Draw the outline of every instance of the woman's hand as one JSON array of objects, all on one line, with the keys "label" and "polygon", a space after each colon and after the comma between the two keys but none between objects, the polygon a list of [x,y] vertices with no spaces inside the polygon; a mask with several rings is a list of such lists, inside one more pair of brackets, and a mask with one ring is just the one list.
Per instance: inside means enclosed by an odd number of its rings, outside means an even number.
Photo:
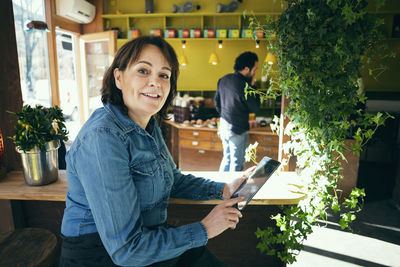
[{"label": "woman's hand", "polygon": [[242,218],[242,215],[240,211],[232,206],[245,199],[241,197],[227,200],[220,204],[214,207],[213,209],[201,222],[205,227],[207,231],[208,239],[210,239],[217,236],[223,232],[228,228],[235,229],[238,222],[239,222],[239,218]]},{"label": "woman's hand", "polygon": [[233,193],[239,188],[242,183],[246,181],[249,176],[254,170],[257,167],[255,166],[248,168],[241,177],[234,180],[231,183],[227,184],[224,185],[222,197],[224,198],[222,199],[230,199]]}]

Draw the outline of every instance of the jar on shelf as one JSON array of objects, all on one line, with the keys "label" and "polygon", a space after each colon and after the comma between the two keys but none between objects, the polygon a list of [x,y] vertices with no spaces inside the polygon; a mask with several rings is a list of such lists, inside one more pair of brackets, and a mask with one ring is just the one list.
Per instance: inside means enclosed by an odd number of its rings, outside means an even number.
[{"label": "jar on shelf", "polygon": [[152,28],[150,31],[150,35],[157,36],[162,36],[162,30],[159,28]]},{"label": "jar on shelf", "polygon": [[134,39],[138,37],[140,37],[140,30],[134,27],[133,28],[132,26],[128,32],[128,39]]},{"label": "jar on shelf", "polygon": [[164,38],[176,38],[176,29],[174,28],[167,28],[165,31]]},{"label": "jar on shelf", "polygon": [[232,28],[230,29],[229,30],[228,37],[231,38],[239,38],[239,29],[237,28]]},{"label": "jar on shelf", "polygon": [[192,28],[190,31],[190,38],[201,38],[201,32],[200,28]]},{"label": "jar on shelf", "polygon": [[203,36],[205,38],[215,38],[215,30],[212,28],[206,28],[208,29],[204,29]]},{"label": "jar on shelf", "polygon": [[179,38],[188,38],[190,37],[190,33],[189,29],[185,28],[181,28],[180,30],[179,28],[179,32],[178,34]]},{"label": "jar on shelf", "polygon": [[260,29],[258,29],[254,32],[254,36],[258,39],[260,39],[264,38],[264,30]]},{"label": "jar on shelf", "polygon": [[252,30],[248,28],[242,28],[241,34],[241,38],[252,38]]},{"label": "jar on shelf", "polygon": [[227,29],[223,28],[218,28],[216,33],[216,37],[219,38],[227,38]]}]

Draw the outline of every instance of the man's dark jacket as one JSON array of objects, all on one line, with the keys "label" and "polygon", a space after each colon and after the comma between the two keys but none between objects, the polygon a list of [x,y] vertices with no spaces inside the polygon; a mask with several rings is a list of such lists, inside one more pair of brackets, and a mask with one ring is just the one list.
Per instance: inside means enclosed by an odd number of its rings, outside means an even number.
[{"label": "man's dark jacket", "polygon": [[248,95],[245,99],[244,89],[247,82],[249,85],[251,81],[245,78],[242,74],[237,72],[228,74],[218,80],[217,91],[214,98],[216,109],[222,118],[232,125],[232,132],[236,134],[241,134],[249,130],[249,125],[248,121],[249,117],[249,113],[254,113],[258,111],[260,106],[260,98],[257,96],[252,96]]}]

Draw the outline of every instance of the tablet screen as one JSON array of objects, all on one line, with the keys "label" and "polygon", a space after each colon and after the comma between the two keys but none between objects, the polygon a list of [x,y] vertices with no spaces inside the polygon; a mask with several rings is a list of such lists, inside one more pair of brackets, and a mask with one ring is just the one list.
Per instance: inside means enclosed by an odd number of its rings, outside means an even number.
[{"label": "tablet screen", "polygon": [[248,203],[260,189],[278,168],[280,164],[280,162],[272,159],[266,156],[259,162],[259,163],[254,171],[250,175],[246,181],[240,186],[232,196],[232,198],[239,197],[244,197],[245,200],[237,204],[237,208],[242,211]]}]

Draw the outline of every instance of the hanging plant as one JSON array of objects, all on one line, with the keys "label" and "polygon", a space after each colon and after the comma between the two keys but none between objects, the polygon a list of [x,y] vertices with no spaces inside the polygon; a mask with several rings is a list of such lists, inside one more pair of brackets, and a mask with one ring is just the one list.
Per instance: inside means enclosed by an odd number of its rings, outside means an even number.
[{"label": "hanging plant", "polygon": [[[286,153],[297,157],[297,167],[302,173],[301,177],[305,179],[303,190],[307,192],[307,198],[296,205],[282,207],[282,212],[272,217],[276,222],[277,228],[257,229],[256,236],[261,240],[257,247],[263,252],[270,255],[276,255],[285,262],[292,263],[296,260],[296,256],[303,247],[302,243],[312,231],[312,227],[318,225],[318,220],[327,220],[328,212],[340,213],[339,224],[342,229],[349,228],[349,224],[356,218],[356,212],[360,211],[365,193],[363,189],[354,188],[348,196],[343,196],[338,187],[338,180],[343,179],[341,162],[346,160],[344,154],[349,150],[359,156],[362,147],[373,135],[378,127],[383,125],[386,119],[391,118],[389,114],[369,114],[361,108],[366,99],[359,85],[361,76],[360,69],[378,53],[382,53],[382,37],[378,28],[383,24],[383,20],[364,11],[368,2],[361,0],[293,0],[287,1],[287,8],[276,21],[269,15],[262,24],[254,17],[250,17],[250,27],[254,30],[263,29],[268,39],[268,49],[277,56],[277,70],[271,65],[265,64],[266,75],[269,79],[269,88],[264,92],[248,87],[246,89],[247,94],[259,94],[263,98],[274,97],[279,93],[286,97],[289,102],[285,112],[290,121],[284,132],[291,137],[291,141],[285,144],[284,149]],[[383,65],[369,71],[376,77],[387,67]],[[381,6],[384,1],[377,1],[377,7]],[[349,144],[346,140],[350,138],[355,140]],[[389,57],[393,57],[394,53],[389,53]],[[252,154],[256,148],[252,146]]]}]

